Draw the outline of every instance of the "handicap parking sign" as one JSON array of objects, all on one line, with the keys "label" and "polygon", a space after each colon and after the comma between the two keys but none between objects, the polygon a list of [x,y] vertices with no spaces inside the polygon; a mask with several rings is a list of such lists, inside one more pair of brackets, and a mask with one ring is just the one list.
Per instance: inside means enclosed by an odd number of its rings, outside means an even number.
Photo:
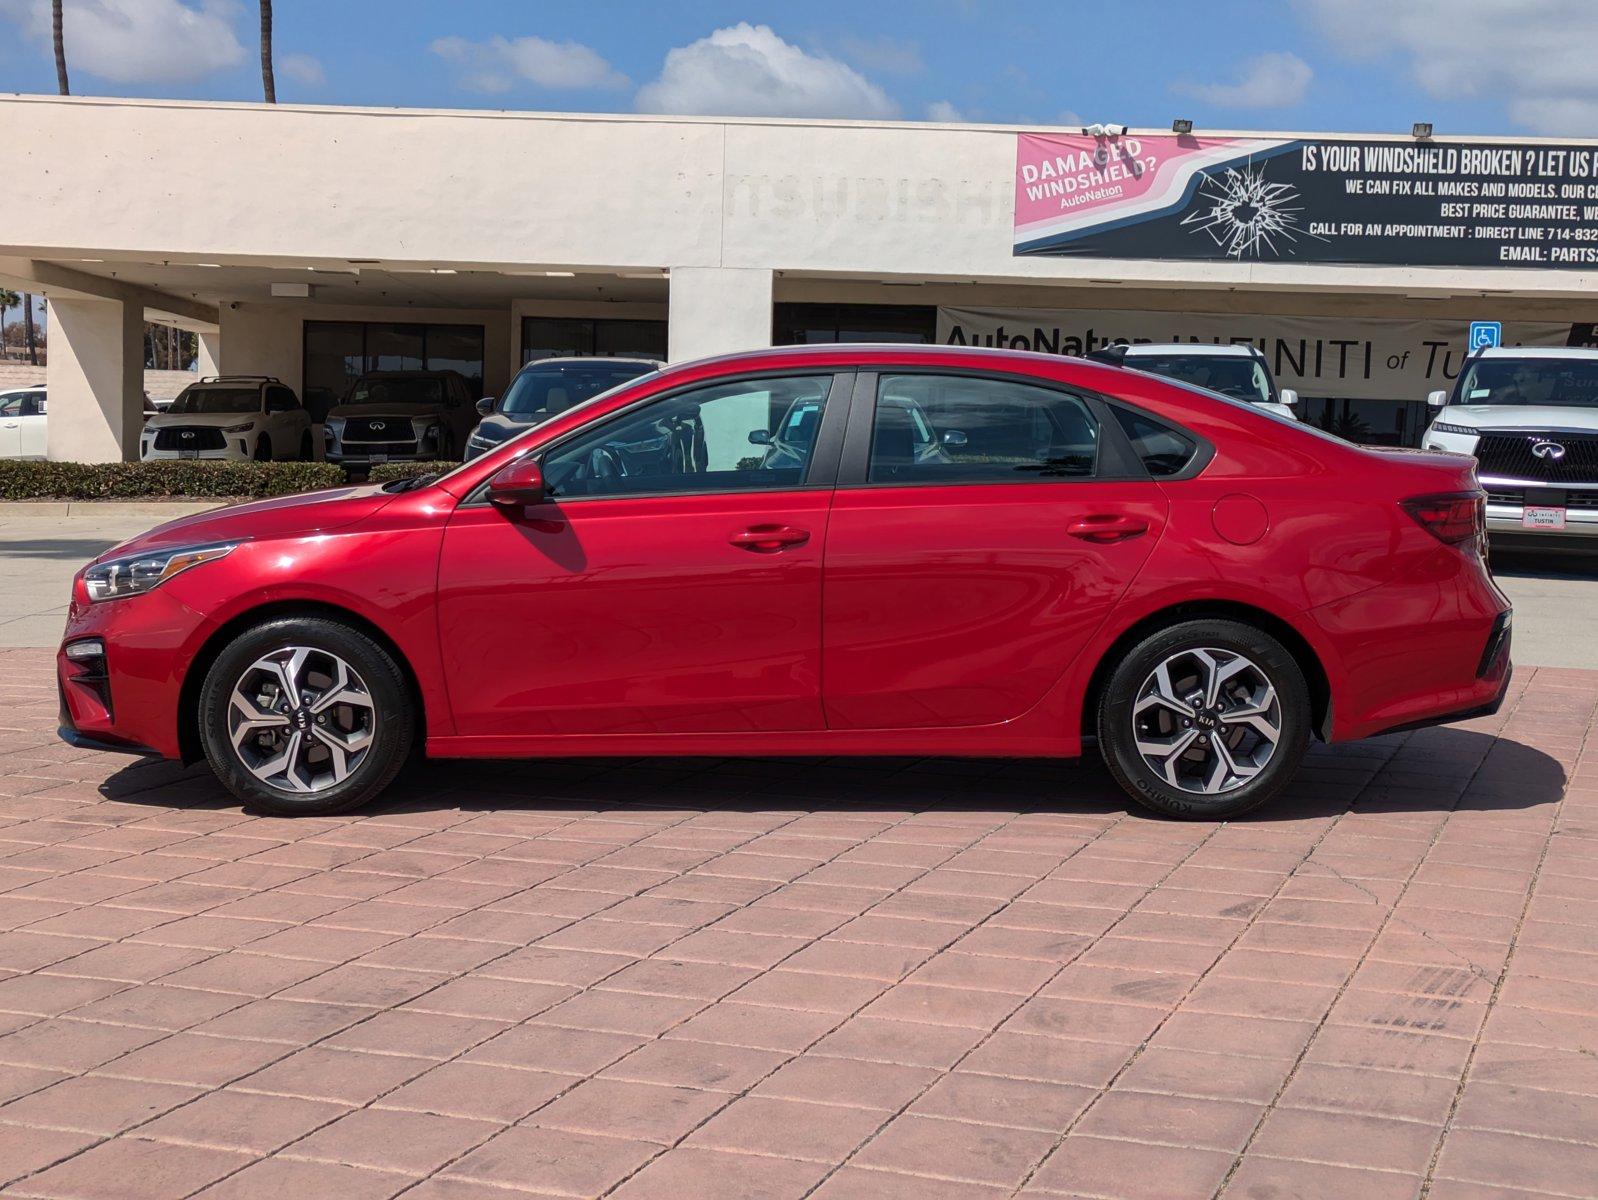
[{"label": "handicap parking sign", "polygon": [[1502,328],[1501,321],[1473,321],[1469,326],[1468,346],[1471,351],[1497,347],[1501,345]]}]

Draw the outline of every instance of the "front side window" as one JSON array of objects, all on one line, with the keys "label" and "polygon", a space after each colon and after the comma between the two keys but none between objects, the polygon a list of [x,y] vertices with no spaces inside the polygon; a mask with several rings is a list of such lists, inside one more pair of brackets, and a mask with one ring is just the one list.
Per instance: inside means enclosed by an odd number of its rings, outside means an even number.
[{"label": "front side window", "polygon": [[543,470],[553,496],[577,498],[637,494],[769,490],[801,486],[806,482],[813,455],[813,442],[777,445],[772,438],[773,412],[780,417],[800,405],[811,406],[819,418],[833,379],[831,375],[749,379],[711,385],[653,401],[574,436],[543,459]]},{"label": "front side window", "polygon": [[879,381],[867,477],[873,483],[1019,482],[1089,477],[1094,474],[1098,455],[1098,428],[1086,403],[1076,395],[1011,380],[924,374],[883,375]]},{"label": "front side window", "polygon": [[253,388],[189,387],[179,394],[167,411],[172,414],[183,415],[207,415],[256,413],[262,411],[262,394],[258,388]]}]

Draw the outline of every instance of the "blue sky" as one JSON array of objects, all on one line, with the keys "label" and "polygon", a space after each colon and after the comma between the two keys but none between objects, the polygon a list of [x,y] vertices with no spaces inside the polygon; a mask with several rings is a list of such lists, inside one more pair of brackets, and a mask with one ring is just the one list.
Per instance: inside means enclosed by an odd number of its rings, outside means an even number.
[{"label": "blue sky", "polygon": [[[1452,133],[1598,136],[1598,24],[1590,0],[1216,0],[1203,5],[1175,0],[914,0],[763,2],[744,0],[592,0],[583,4],[497,0],[276,0],[276,52],[279,101],[362,105],[880,117],[1050,124],[1098,120],[1160,127],[1183,115],[1202,128],[1406,131],[1414,120],[1432,120],[1440,137]],[[260,98],[253,0],[67,0],[67,49],[74,93],[240,100]],[[54,92],[55,82],[48,41],[48,0],[0,0],[0,91]]]}]

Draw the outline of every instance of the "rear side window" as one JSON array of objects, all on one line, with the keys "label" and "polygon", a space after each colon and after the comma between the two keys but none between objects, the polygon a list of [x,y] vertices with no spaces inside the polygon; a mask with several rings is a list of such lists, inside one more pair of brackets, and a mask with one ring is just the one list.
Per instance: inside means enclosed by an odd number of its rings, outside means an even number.
[{"label": "rear side window", "polygon": [[1179,474],[1192,462],[1198,446],[1195,440],[1173,428],[1142,413],[1116,406],[1112,410],[1136,453],[1151,476],[1158,478]]},{"label": "rear side window", "polygon": [[1092,477],[1098,461],[1098,427],[1085,402],[1073,394],[1004,379],[928,374],[884,375],[879,379],[867,479],[877,483],[1027,482]]}]

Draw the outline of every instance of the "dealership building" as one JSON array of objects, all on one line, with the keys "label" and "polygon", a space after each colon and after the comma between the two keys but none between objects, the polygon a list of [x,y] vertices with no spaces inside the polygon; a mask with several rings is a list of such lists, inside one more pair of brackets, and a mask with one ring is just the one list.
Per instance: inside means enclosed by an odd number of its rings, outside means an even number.
[{"label": "dealership building", "polygon": [[845,341],[956,342],[1075,353],[1112,340],[1252,340],[1300,398],[1304,418],[1363,441],[1415,445],[1425,422],[1424,396],[1457,375],[1471,322],[1500,322],[1505,343],[1592,344],[1598,289],[1598,142],[1272,133],[1055,130],[973,125],[373,109],[16,96],[0,99],[8,185],[0,213],[0,285],[49,297],[49,457],[103,462],[135,456],[142,417],[143,323],[156,320],[198,332],[202,374],[266,374],[290,384],[314,411],[325,410],[364,369],[459,369],[480,394],[499,394],[521,363],[554,354],[639,354],[676,360],[775,344]]}]

